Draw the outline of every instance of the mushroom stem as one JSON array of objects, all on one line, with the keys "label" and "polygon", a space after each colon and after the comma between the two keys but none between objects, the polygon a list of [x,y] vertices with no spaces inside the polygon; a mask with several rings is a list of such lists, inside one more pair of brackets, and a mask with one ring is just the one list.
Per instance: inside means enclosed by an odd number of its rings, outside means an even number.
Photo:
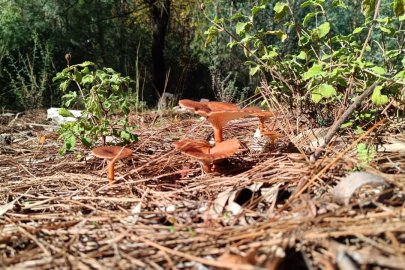
[{"label": "mushroom stem", "polygon": [[259,128],[261,133],[262,133],[264,129],[264,125],[265,119],[261,118],[260,119],[260,123]]},{"label": "mushroom stem", "polygon": [[210,160],[202,160],[201,162],[203,166],[203,170],[207,173],[211,173],[211,171]]},{"label": "mushroom stem", "polygon": [[223,141],[222,138],[222,128],[219,129],[214,127],[214,138],[216,143],[219,143]]},{"label": "mushroom stem", "polygon": [[114,183],[114,162],[110,161],[108,173],[108,177],[111,187]]}]

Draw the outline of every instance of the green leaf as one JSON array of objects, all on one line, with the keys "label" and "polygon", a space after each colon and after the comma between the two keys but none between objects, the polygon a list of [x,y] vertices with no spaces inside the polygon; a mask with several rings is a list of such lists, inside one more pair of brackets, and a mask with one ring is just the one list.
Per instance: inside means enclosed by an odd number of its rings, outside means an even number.
[{"label": "green leaf", "polygon": [[84,74],[90,74],[90,69],[87,67],[85,67],[81,72]]},{"label": "green leaf", "polygon": [[61,73],[57,73],[56,78],[55,76],[52,80],[52,82],[56,82],[54,81],[61,79],[65,79],[68,77],[66,76]]},{"label": "green leaf", "polygon": [[377,86],[374,90],[371,98],[372,102],[377,105],[384,105],[388,103],[388,97],[387,95],[383,95],[381,94],[382,86]]},{"label": "green leaf", "polygon": [[301,46],[305,46],[307,44],[311,41],[310,37],[304,34],[305,35],[302,35],[299,41],[299,45]]},{"label": "green leaf", "polygon": [[77,65],[81,67],[86,67],[91,65],[95,65],[95,64],[89,61],[86,61],[80,64]]},{"label": "green leaf", "polygon": [[405,19],[405,15],[401,15],[403,16],[399,16],[399,21],[404,21]]},{"label": "green leaf", "polygon": [[363,27],[358,27],[353,30],[353,34],[356,34],[362,31],[363,29]]},{"label": "green leaf", "polygon": [[283,43],[285,41],[287,37],[287,33],[281,30],[276,30],[278,31],[267,31],[266,34],[276,35]]},{"label": "green leaf", "polygon": [[318,27],[318,32],[319,38],[321,38],[328,34],[330,30],[330,23],[328,22],[326,22],[322,24]]},{"label": "green leaf", "polygon": [[308,7],[306,6],[316,5],[316,2],[314,1],[307,1],[303,3],[302,3],[300,7],[303,8]]},{"label": "green leaf", "polygon": [[262,0],[261,5],[266,5],[269,1],[270,0]]},{"label": "green leaf", "polygon": [[286,3],[277,2],[273,9],[276,13],[274,20],[276,22],[277,22],[284,18],[287,13],[289,5]]},{"label": "green leaf", "polygon": [[232,16],[231,20],[234,20],[238,18],[249,18],[241,13],[236,13],[236,14]]},{"label": "green leaf", "polygon": [[91,138],[86,137],[82,136],[80,136],[80,140],[85,147],[91,147],[92,143],[92,142]]},{"label": "green leaf", "polygon": [[305,17],[303,21],[303,26],[305,26],[308,21],[317,14],[315,13],[308,13]]},{"label": "green leaf", "polygon": [[353,125],[354,124],[354,120],[349,120],[351,121],[342,124],[340,128],[342,128],[342,129]]},{"label": "green leaf", "polygon": [[260,5],[262,6],[254,6],[251,11],[252,12],[252,16],[254,16],[260,11],[265,9],[265,5]]},{"label": "green leaf", "polygon": [[236,28],[236,33],[241,37],[243,37],[247,31],[249,31],[252,26],[253,25],[249,22],[238,22]]},{"label": "green leaf", "polygon": [[371,15],[374,12],[375,8],[375,0],[363,0],[362,3],[362,12],[365,17],[367,17]]},{"label": "green leaf", "polygon": [[112,74],[115,74],[116,73],[114,69],[110,68],[104,68],[104,71],[105,69],[108,73]]},{"label": "green leaf", "polygon": [[120,136],[123,140],[128,141],[131,139],[130,133],[126,131],[121,131]]},{"label": "green leaf", "polygon": [[336,89],[331,85],[326,84],[322,84],[313,90],[312,95],[312,100],[316,103],[318,103],[323,97],[325,98],[329,98],[333,95],[337,95]]},{"label": "green leaf", "polygon": [[404,14],[405,4],[405,0],[394,0],[393,5],[393,9],[396,17],[398,17],[403,14]]},{"label": "green leaf", "polygon": [[60,88],[62,91],[66,91],[66,90],[68,87],[71,81],[70,79],[68,80],[67,80],[63,82],[60,84]]},{"label": "green leaf", "polygon": [[306,80],[313,77],[321,74],[322,72],[322,66],[318,65],[319,64],[315,64],[303,75],[303,79]]},{"label": "green leaf", "polygon": [[259,69],[260,71],[260,66],[254,66],[256,67],[252,67],[250,70],[250,75],[252,76],[256,74]]},{"label": "green leaf", "polygon": [[386,33],[390,36],[394,35],[395,33],[395,31],[393,27],[388,27],[388,28],[380,26],[379,28],[382,29],[380,30]]},{"label": "green leaf", "polygon": [[341,0],[334,0],[332,6],[333,7],[341,7],[347,9],[347,7],[345,3]]},{"label": "green leaf", "polygon": [[222,24],[224,22],[224,18],[219,19],[216,15],[213,21],[218,24]]},{"label": "green leaf", "polygon": [[246,66],[254,65],[255,67],[257,64],[258,63],[251,61],[247,61],[243,64]]},{"label": "green leaf", "polygon": [[235,45],[238,45],[238,42],[236,41],[232,41],[234,42],[230,42],[227,44],[227,48],[228,46],[231,50]]},{"label": "green leaf", "polygon": [[386,73],[386,70],[383,68],[378,66],[374,66],[376,67],[371,68],[372,71],[380,75],[382,75]]},{"label": "green leaf", "polygon": [[93,77],[92,75],[88,74],[86,75],[82,78],[81,84],[84,85],[87,83],[91,83],[89,84],[93,83],[94,78]]},{"label": "green leaf", "polygon": [[107,77],[108,79],[108,73],[107,75],[104,71],[98,70],[96,72],[97,77],[101,79],[102,80],[106,79]]},{"label": "green leaf", "polygon": [[306,60],[306,55],[304,51],[301,51],[299,55],[296,57],[301,60]]},{"label": "green leaf", "polygon": [[67,135],[66,135],[64,144],[64,148],[67,150],[71,150],[75,147],[76,143],[76,139],[74,135],[70,134],[69,134]]},{"label": "green leaf", "polygon": [[74,116],[68,109],[64,108],[59,108],[58,110],[58,114],[64,117],[74,117]]},{"label": "green leaf", "polygon": [[80,83],[82,79],[82,75],[78,70],[77,68],[74,69],[75,77],[75,81],[79,83]]}]

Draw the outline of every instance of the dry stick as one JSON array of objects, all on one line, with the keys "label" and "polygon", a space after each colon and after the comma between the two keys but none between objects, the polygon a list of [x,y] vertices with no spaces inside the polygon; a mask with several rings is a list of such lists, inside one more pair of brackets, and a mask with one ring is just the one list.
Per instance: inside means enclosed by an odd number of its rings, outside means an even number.
[{"label": "dry stick", "polygon": [[324,144],[316,150],[314,156],[315,160],[319,158],[319,157],[323,151],[323,148],[330,142],[333,137],[338,131],[341,126],[350,116],[357,108],[369,95],[379,83],[379,81],[375,82],[361,94],[339,119],[339,120],[335,122],[326,135]]},{"label": "dry stick", "polygon": [[[356,100],[346,111],[332,127],[328,132],[325,139],[325,145],[327,145],[335,134],[336,134],[342,123],[346,121],[347,119],[360,104],[377,85],[378,83],[376,82],[371,86],[359,97]],[[379,8],[381,4],[381,0],[379,0],[376,7],[374,15],[372,24],[370,28],[366,39],[363,45],[363,47],[359,57],[359,59],[362,59],[372,32],[379,12]],[[350,79],[349,86],[347,93],[351,91],[355,75],[357,72],[357,68],[352,75]],[[317,149],[314,155],[315,160],[318,159],[323,150],[322,151],[323,146],[319,149]]]},{"label": "dry stick", "polygon": [[375,125],[362,135],[350,145],[341,153],[333,160],[327,165],[305,185],[302,189],[298,191],[292,196],[290,198],[278,211],[278,213],[280,213],[290,204],[292,200],[296,198],[304,192],[310,185],[328,169],[340,159],[345,154],[354,146],[366,136],[370,134],[372,131],[385,122],[387,118],[385,118],[376,123]]}]

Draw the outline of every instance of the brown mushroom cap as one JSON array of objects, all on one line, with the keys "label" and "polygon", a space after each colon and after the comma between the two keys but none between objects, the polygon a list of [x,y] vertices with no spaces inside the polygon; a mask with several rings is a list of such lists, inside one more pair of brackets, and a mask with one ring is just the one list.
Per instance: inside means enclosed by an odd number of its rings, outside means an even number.
[{"label": "brown mushroom cap", "polygon": [[259,128],[260,128],[260,132],[263,132],[264,128],[264,124],[265,120],[271,117],[275,117],[279,115],[278,114],[271,111],[262,111],[258,112],[252,113],[252,115],[257,116],[259,119],[260,123]]},{"label": "brown mushroom cap", "polygon": [[182,152],[187,155],[200,159],[216,160],[219,159],[226,158],[234,154],[238,150],[240,145],[237,139],[230,140],[218,143],[213,147],[207,142],[203,140],[198,140],[182,139],[173,143],[175,145],[176,149]]},{"label": "brown mushroom cap", "polygon": [[235,139],[219,143],[218,143],[213,147],[207,142],[203,140],[197,140],[183,139],[173,143],[175,145],[176,149],[187,155],[195,158],[202,162],[204,166],[204,171],[209,172],[211,171],[209,165],[210,161],[215,160],[226,158],[236,153],[239,148],[239,141]]},{"label": "brown mushroom cap", "polygon": [[92,150],[92,153],[96,156],[102,158],[111,159],[115,158],[120,152],[120,154],[117,158],[117,159],[121,159],[131,155],[133,153],[131,149],[125,148],[122,150],[122,147],[118,146],[106,146],[102,147],[99,147]]},{"label": "brown mushroom cap", "polygon": [[197,114],[204,117],[211,123],[214,128],[214,134],[216,143],[222,142],[222,128],[225,124],[234,119],[262,111],[259,107],[239,109],[237,105],[229,103],[223,102],[199,102],[186,99],[178,101],[180,106],[192,110]]},{"label": "brown mushroom cap", "polygon": [[275,140],[276,138],[283,137],[284,135],[280,133],[272,131],[268,132],[261,132],[261,135],[269,137],[271,141],[272,146],[274,149]]}]

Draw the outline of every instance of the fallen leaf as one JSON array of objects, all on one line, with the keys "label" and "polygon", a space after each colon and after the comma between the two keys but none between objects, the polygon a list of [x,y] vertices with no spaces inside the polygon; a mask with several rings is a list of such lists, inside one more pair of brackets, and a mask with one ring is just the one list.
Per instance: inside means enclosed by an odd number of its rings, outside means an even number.
[{"label": "fallen leaf", "polygon": [[0,216],[1,216],[13,207],[13,205],[23,196],[20,196],[18,197],[9,203],[8,203],[4,205],[0,206]]},{"label": "fallen leaf", "polygon": [[383,185],[386,183],[384,179],[379,176],[370,173],[364,172],[354,172],[349,175],[343,178],[334,189],[332,194],[333,196],[333,200],[335,203],[348,205],[351,197],[356,190],[360,187],[367,184],[374,186]]}]

